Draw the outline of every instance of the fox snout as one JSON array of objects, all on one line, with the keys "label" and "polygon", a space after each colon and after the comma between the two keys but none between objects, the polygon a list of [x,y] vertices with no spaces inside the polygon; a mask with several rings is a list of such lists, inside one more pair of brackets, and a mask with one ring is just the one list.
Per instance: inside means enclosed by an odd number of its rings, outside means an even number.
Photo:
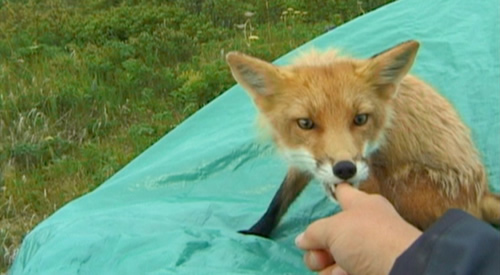
[{"label": "fox snout", "polygon": [[[330,154],[330,156],[322,156],[318,158],[311,152],[304,148],[301,149],[289,150],[282,150],[282,154],[291,166],[295,167],[301,171],[306,172],[324,184],[329,186],[338,184],[343,182],[347,182],[357,186],[363,181],[368,178],[369,170],[369,166],[366,160],[360,156],[356,157],[352,157],[346,154]],[[334,155],[337,157],[329,157]]]},{"label": "fox snout", "polygon": [[355,176],[357,171],[356,165],[352,162],[350,161],[341,161],[336,163],[333,167],[333,174],[340,179],[344,180],[348,180]]}]

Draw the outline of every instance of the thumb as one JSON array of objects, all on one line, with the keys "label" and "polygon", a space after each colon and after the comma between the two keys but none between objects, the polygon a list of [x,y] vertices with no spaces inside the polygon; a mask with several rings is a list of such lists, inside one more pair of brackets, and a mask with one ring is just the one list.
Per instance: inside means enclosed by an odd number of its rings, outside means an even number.
[{"label": "thumb", "polygon": [[345,183],[341,183],[336,186],[335,191],[335,196],[341,207],[345,210],[351,208],[353,204],[356,200],[362,199],[364,196],[368,196],[369,195],[355,188],[349,184]]}]

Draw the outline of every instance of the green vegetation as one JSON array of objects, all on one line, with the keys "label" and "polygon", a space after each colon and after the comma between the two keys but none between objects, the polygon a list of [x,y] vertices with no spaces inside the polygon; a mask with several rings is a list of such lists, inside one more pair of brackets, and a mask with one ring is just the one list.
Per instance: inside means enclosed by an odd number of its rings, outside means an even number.
[{"label": "green vegetation", "polygon": [[70,200],[92,190],[188,116],[234,84],[224,60],[224,52],[238,50],[269,60],[274,59],[324,32],[327,27],[341,24],[391,0],[336,0],[330,1],[308,0],[192,0],[188,1],[178,0],[81,0],[0,0],[0,273],[6,271],[23,236],[38,223]]}]

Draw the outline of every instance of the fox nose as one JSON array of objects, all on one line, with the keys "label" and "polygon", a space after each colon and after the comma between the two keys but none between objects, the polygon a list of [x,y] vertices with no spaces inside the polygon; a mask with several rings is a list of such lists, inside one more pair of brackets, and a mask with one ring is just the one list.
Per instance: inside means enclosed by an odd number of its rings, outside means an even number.
[{"label": "fox nose", "polygon": [[355,165],[353,162],[349,161],[341,161],[334,165],[333,170],[334,175],[341,179],[345,180],[349,179],[355,175],[357,170]]}]

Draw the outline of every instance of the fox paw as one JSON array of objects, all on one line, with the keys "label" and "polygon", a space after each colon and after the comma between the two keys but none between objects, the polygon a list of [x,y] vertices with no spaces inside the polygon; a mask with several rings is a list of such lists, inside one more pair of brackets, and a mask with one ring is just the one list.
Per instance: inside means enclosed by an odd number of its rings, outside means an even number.
[{"label": "fox paw", "polygon": [[242,230],[238,231],[238,233],[246,235],[253,235],[265,238],[269,238],[270,236],[270,234],[266,232],[260,232],[256,230],[249,229],[247,230]]}]

